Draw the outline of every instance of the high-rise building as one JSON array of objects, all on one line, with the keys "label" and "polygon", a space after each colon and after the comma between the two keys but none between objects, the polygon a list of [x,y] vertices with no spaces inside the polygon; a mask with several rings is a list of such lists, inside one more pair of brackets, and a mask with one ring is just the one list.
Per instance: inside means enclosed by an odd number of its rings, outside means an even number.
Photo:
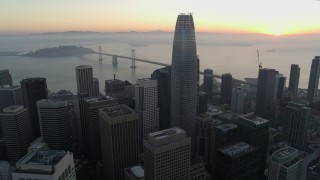
[{"label": "high-rise building", "polygon": [[111,95],[117,98],[119,104],[125,104],[130,107],[130,108],[135,109],[135,104],[134,99],[135,91],[134,93],[135,88],[136,87],[129,82],[127,81],[123,81],[114,78],[114,79],[105,81],[105,86],[106,96]]},{"label": "high-rise building", "polygon": [[292,97],[294,98],[298,97],[297,96],[299,84],[300,72],[300,68],[298,64],[291,64],[290,77],[288,89],[291,94]]},{"label": "high-rise building", "polygon": [[24,106],[28,109],[29,115],[29,119],[31,120],[33,129],[34,138],[38,138],[41,134],[40,133],[40,129],[36,102],[39,100],[48,98],[48,92],[47,88],[46,79],[44,78],[28,78],[30,79],[25,79],[21,81],[21,85],[23,98]]},{"label": "high-rise building", "polygon": [[196,114],[199,114],[207,112],[208,108],[208,94],[203,91],[199,91],[198,97],[199,95],[198,102],[199,100],[198,105],[198,113]]},{"label": "high-rise building", "polygon": [[76,129],[76,138],[80,146],[81,152],[83,153],[87,152],[85,146],[86,148],[86,141],[85,137],[87,137],[86,135],[85,126],[86,128],[85,119],[84,100],[84,99],[89,97],[89,94],[85,93],[81,93],[83,94],[77,94],[77,96],[75,98],[75,109],[76,119],[75,123]]},{"label": "high-rise building", "polygon": [[163,68],[155,70],[152,74],[151,77],[152,79],[156,79],[158,83],[158,95],[159,113],[159,129],[162,130],[170,128],[170,115],[171,109],[170,111],[171,93],[171,66],[168,66]]},{"label": "high-rise building", "polygon": [[285,125],[283,128],[283,135],[284,137],[293,147],[298,148],[304,149],[305,142],[306,140],[308,121],[310,113],[310,108],[308,108],[306,103],[297,101],[290,101],[286,107],[285,112]]},{"label": "high-rise building", "polygon": [[179,126],[186,131],[187,135],[191,136],[193,134],[195,119],[197,113],[198,91],[197,55],[195,32],[193,17],[191,14],[180,14],[177,19],[174,37],[173,46],[172,59],[171,82],[171,127]]},{"label": "high-rise building", "polygon": [[273,153],[271,159],[268,172],[268,180],[280,180],[285,179],[296,180],[300,180],[302,176],[303,166],[303,158],[299,155],[298,150],[291,147],[286,147],[280,149]]},{"label": "high-rise building", "polygon": [[47,143],[50,149],[55,149],[72,150],[72,138],[71,123],[69,113],[69,109],[67,101],[59,100],[50,100],[44,99],[38,101],[37,104],[39,119],[40,126],[42,137],[45,143]]},{"label": "high-rise building", "polygon": [[139,135],[139,124],[138,115],[131,109],[127,106],[122,104],[122,105],[111,106],[99,109],[100,121],[101,145],[102,159],[105,176],[106,179],[120,180],[124,179],[124,169],[128,167],[132,166],[138,163],[139,151],[140,140]]},{"label": "high-rise building", "polygon": [[275,84],[276,74],[278,74],[277,70],[264,68],[263,69],[259,69],[258,82],[256,98],[256,105],[255,110],[257,115],[264,117],[267,117],[271,115],[273,111],[273,104],[275,93]]},{"label": "high-rise building", "polygon": [[218,179],[230,180],[237,179],[243,179],[258,180],[258,157],[257,150],[255,147],[248,144],[244,142],[239,142],[220,148],[217,152],[215,158],[215,164],[217,164],[216,173]]},{"label": "high-rise building", "polygon": [[28,114],[27,109],[20,105],[13,105],[3,109],[3,112],[0,113],[0,119],[2,124],[3,130],[3,137],[7,151],[8,161],[13,164],[26,154],[28,148],[30,144],[33,140],[32,127],[31,122],[28,118]]},{"label": "high-rise building", "polygon": [[11,105],[23,105],[23,100],[21,87],[17,86],[0,86],[0,97],[1,101],[0,102],[0,111],[4,108],[5,108]]},{"label": "high-rise building", "polygon": [[213,156],[214,148],[214,137],[213,120],[210,115],[206,113],[203,113],[198,115],[196,120],[195,135],[194,142],[195,140],[194,146],[194,150],[193,150],[195,155],[201,157],[202,161],[203,159],[204,164],[210,164]]},{"label": "high-rise building", "polygon": [[278,100],[282,99],[285,88],[286,82],[286,77],[285,77],[281,74],[276,74],[275,85],[274,101],[275,104]]},{"label": "high-rise building", "polygon": [[318,87],[319,82],[320,70],[320,56],[315,56],[315,57],[312,61],[311,69],[310,72],[308,88],[307,96],[307,100],[310,102],[314,102],[316,99]]},{"label": "high-rise building", "polygon": [[84,126],[82,127],[82,131],[85,131],[85,138],[84,136],[85,142],[85,149],[89,154],[89,158],[93,161],[91,162],[95,162],[101,159],[101,142],[100,131],[99,120],[100,118],[99,113],[99,109],[105,107],[112,105],[116,105],[118,101],[114,98],[110,96],[100,96],[98,97],[93,97],[85,98],[84,101],[83,106],[82,108],[84,112],[82,118],[81,116],[81,121],[83,121]]},{"label": "high-rise building", "polygon": [[0,70],[0,86],[7,85],[11,86],[13,85],[12,82],[12,78],[10,72],[9,74],[9,70]]},{"label": "high-rise building", "polygon": [[142,132],[142,137],[146,137],[148,133],[154,132],[159,130],[159,117],[158,96],[158,87],[157,80],[147,79],[139,79],[136,81],[135,88],[135,109],[139,116]]},{"label": "high-rise building", "polygon": [[17,162],[15,170],[12,173],[13,180],[21,180],[25,179],[27,180],[31,179],[52,180],[76,180],[76,175],[74,161],[72,152],[68,152],[61,150],[43,150],[41,151],[35,151],[30,153],[26,155]]},{"label": "high-rise building", "polygon": [[215,142],[214,146],[215,150],[233,143],[237,142],[238,135],[237,130],[237,125],[235,124],[229,123],[225,123],[227,124],[223,124],[216,126],[215,130]]},{"label": "high-rise building", "polygon": [[234,88],[232,91],[231,108],[231,111],[237,113],[242,114],[244,111],[245,103],[247,94],[245,88],[241,86]]},{"label": "high-rise building", "polygon": [[211,69],[205,69],[204,72],[204,82],[203,84],[204,88],[204,92],[207,93],[209,98],[211,98],[213,93],[213,70]]},{"label": "high-rise building", "polygon": [[93,96],[99,96],[100,95],[99,86],[99,79],[95,77],[93,79]]},{"label": "high-rise building", "polygon": [[261,179],[264,175],[265,164],[268,147],[269,137],[269,128],[270,124],[268,120],[262,118],[257,116],[256,117],[254,113],[250,113],[246,114],[240,115],[237,121],[237,125],[238,135],[239,140],[244,142],[257,148],[258,157],[259,159],[258,163],[259,169],[259,179]]},{"label": "high-rise building", "polygon": [[94,96],[94,91],[93,74],[92,67],[88,65],[80,65],[75,68],[76,72],[77,90],[78,93],[88,93],[90,97],[91,96]]},{"label": "high-rise building", "polygon": [[221,103],[224,104],[231,104],[232,93],[233,83],[233,79],[231,74],[229,73],[225,73],[227,74],[223,74],[221,78]]},{"label": "high-rise building", "polygon": [[188,179],[190,169],[191,139],[187,136],[185,131],[179,128],[173,128],[155,132],[149,133],[147,138],[144,142],[144,152],[145,174],[145,179],[152,179],[156,180],[161,179]]}]

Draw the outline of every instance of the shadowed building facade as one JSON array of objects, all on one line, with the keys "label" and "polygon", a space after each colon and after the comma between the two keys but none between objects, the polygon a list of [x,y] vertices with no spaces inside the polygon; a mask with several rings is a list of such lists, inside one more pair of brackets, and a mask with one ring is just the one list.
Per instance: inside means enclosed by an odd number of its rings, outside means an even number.
[{"label": "shadowed building facade", "polygon": [[314,102],[317,95],[318,86],[320,73],[320,56],[316,56],[312,61],[311,69],[310,72],[308,88],[307,96],[307,100],[310,102]]},{"label": "shadowed building facade", "polygon": [[292,97],[295,98],[297,97],[298,88],[299,84],[300,72],[300,68],[298,64],[292,64],[291,67],[290,74],[289,85],[288,89],[291,94]]},{"label": "shadowed building facade", "polygon": [[192,136],[197,112],[198,94],[198,87],[197,58],[197,54],[195,34],[195,29],[193,20],[193,16],[190,14],[180,14],[177,19],[174,37],[173,46],[172,58],[171,81],[171,126],[174,127],[178,126],[186,131],[187,135]]}]

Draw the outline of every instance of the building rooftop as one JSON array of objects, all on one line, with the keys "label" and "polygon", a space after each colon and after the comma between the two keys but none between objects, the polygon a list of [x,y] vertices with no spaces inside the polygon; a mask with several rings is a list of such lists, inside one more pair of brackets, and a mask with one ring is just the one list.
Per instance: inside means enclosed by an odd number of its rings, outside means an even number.
[{"label": "building rooftop", "polygon": [[260,125],[268,122],[270,121],[263,118],[257,116],[256,117],[254,113],[247,113],[249,114],[244,114],[239,116],[241,119],[246,120],[250,122],[255,124],[256,125]]},{"label": "building rooftop", "polygon": [[116,117],[123,116],[135,113],[133,111],[133,110],[128,107],[128,106],[122,104],[120,105],[111,106],[103,108],[103,114],[104,112],[107,116],[112,117]]},{"label": "building rooftop", "polygon": [[37,105],[40,105],[42,109],[43,108],[47,108],[46,107],[50,108],[65,107],[69,104],[67,102],[66,100],[52,99],[42,99],[38,101],[37,100]]},{"label": "building rooftop", "polygon": [[141,87],[147,87],[145,88],[149,87],[153,87],[158,86],[158,84],[157,80],[152,79],[148,78],[142,78],[144,79],[139,79],[137,80],[135,85]]},{"label": "building rooftop", "polygon": [[186,132],[183,130],[179,128],[169,128],[171,129],[167,129],[160,131],[149,133],[147,137],[147,142],[154,146],[160,146],[168,144],[185,139],[186,137]]},{"label": "building rooftop", "polygon": [[228,123],[227,124],[223,124],[218,126],[215,127],[223,132],[226,132],[232,129],[236,129],[237,127],[237,125],[236,124]]},{"label": "building rooftop", "polygon": [[274,152],[272,156],[280,160],[280,159],[287,158],[293,156],[297,154],[298,150],[291,147],[287,147],[283,148],[278,150],[279,151]]},{"label": "building rooftop", "polygon": [[92,68],[92,66],[88,65],[78,65],[80,66],[76,66],[76,69],[83,69]]},{"label": "building rooftop", "polygon": [[236,143],[219,149],[219,151],[228,156],[232,158],[236,157],[238,156],[252,151],[256,149],[255,148],[248,144],[243,142],[238,142]]},{"label": "building rooftop", "polygon": [[91,97],[85,98],[85,100],[86,102],[91,103],[103,101],[113,100],[115,99],[111,96],[101,96],[97,97]]},{"label": "building rooftop", "polygon": [[130,175],[131,175],[135,178],[144,178],[144,169],[140,166],[142,165],[137,165],[132,167],[131,167],[127,169],[126,169]]},{"label": "building rooftop", "polygon": [[10,89],[8,90],[12,89],[16,89],[21,87],[19,86],[17,86],[13,85],[15,86],[6,85],[2,85],[1,87],[0,85],[0,90],[7,90]]},{"label": "building rooftop", "polygon": [[284,168],[288,168],[287,169],[292,167],[293,166],[294,166],[298,163],[303,160],[303,158],[299,156],[298,156],[293,159],[287,162],[282,165]]},{"label": "building rooftop", "polygon": [[24,106],[22,105],[12,105],[3,109],[3,113],[15,113],[20,111],[24,109]]}]

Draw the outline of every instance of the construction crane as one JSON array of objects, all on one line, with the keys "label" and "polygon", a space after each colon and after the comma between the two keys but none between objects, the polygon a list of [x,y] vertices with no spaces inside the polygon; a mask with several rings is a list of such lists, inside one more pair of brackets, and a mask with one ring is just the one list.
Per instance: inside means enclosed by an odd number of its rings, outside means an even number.
[{"label": "construction crane", "polygon": [[259,69],[262,69],[262,62],[260,62],[259,51],[257,48],[257,52],[258,62]]}]

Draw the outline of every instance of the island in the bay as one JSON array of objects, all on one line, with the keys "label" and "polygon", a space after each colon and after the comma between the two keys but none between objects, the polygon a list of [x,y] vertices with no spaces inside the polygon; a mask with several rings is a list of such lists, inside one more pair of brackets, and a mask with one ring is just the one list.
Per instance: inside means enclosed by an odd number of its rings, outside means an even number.
[{"label": "island in the bay", "polygon": [[79,46],[58,46],[60,47],[48,48],[40,49],[33,52],[28,52],[30,53],[23,54],[23,56],[34,57],[54,57],[73,56],[81,56],[87,54],[94,53],[94,51],[92,49]]}]

